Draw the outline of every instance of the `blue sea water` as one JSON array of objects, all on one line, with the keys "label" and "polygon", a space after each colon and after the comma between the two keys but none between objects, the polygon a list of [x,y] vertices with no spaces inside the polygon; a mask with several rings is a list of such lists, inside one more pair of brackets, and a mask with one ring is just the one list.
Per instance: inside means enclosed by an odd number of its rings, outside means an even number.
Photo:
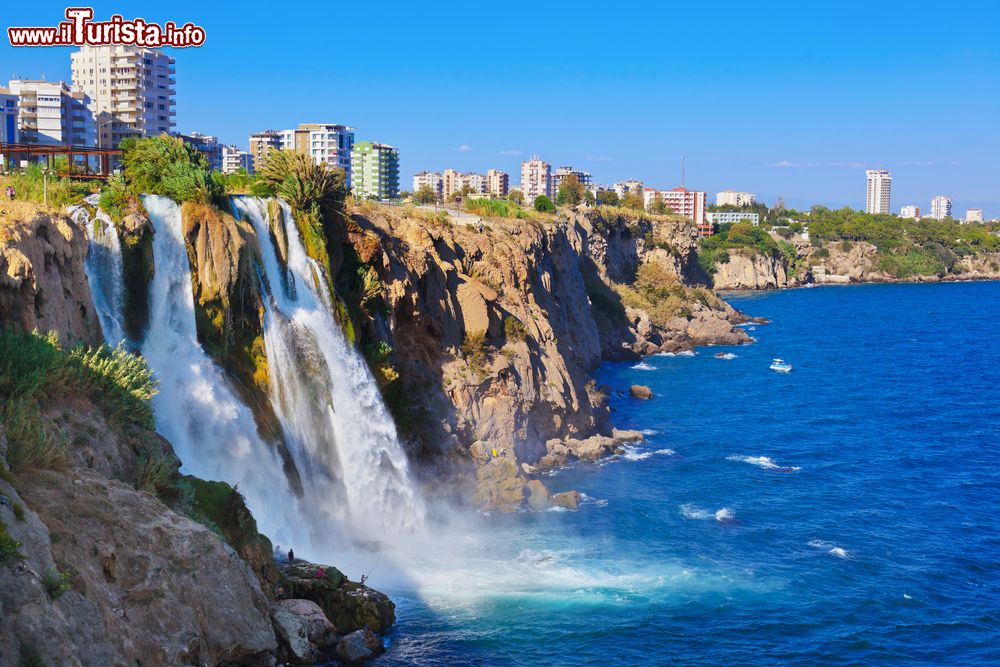
[{"label": "blue sea water", "polygon": [[[554,491],[576,488],[588,496],[580,512],[545,512],[477,517],[478,527],[446,570],[420,576],[419,592],[395,591],[400,621],[381,665],[575,665],[1000,664],[1000,353],[996,333],[1000,309],[1000,283],[850,286],[728,296],[736,308],[772,321],[750,331],[757,343],[735,348],[701,348],[693,357],[651,357],[645,364],[605,364],[598,379],[611,387],[616,425],[650,432],[646,442],[613,461],[572,466],[545,480]],[[651,386],[655,398],[643,403],[624,393],[634,382]],[[795,366],[788,376],[767,370],[776,355]],[[731,359],[714,358],[719,351],[737,355]]]}]

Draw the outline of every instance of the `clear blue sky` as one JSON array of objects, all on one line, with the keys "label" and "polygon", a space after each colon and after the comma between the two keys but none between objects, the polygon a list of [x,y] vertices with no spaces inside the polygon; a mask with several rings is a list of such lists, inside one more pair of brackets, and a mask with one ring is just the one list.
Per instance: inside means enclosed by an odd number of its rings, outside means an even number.
[{"label": "clear blue sky", "polygon": [[[424,169],[507,170],[519,181],[519,161],[533,152],[555,165],[569,164],[592,172],[599,184],[635,176],[658,188],[679,184],[681,155],[687,156],[687,186],[714,192],[726,188],[754,191],[770,203],[780,195],[791,205],[864,205],[864,167],[885,167],[894,173],[892,208],[911,203],[927,209],[933,194],[950,194],[958,210],[980,204],[989,216],[1000,216],[1000,2],[845,1],[835,2],[513,2],[498,3],[384,2],[233,3],[230,9],[205,2],[93,2],[98,19],[116,12],[161,23],[194,21],[207,29],[207,43],[202,48],[171,51],[177,60],[177,130],[202,131],[245,147],[248,134],[259,129],[292,127],[301,122],[339,122],[357,127],[357,140],[380,140],[400,147],[404,188],[413,172]],[[69,79],[69,49],[14,49],[0,39],[0,79],[12,74]],[[66,6],[49,2],[7,2],[2,16],[6,25],[55,25]]]}]

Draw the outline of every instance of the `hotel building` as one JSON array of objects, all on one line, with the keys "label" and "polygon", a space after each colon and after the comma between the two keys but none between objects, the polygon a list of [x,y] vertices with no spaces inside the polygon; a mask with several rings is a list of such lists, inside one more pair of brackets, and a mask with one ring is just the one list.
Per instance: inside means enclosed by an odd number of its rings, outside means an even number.
[{"label": "hotel building", "polygon": [[680,215],[693,221],[698,228],[700,236],[711,236],[714,232],[714,226],[705,219],[706,193],[702,191],[693,191],[683,187],[677,187],[670,190],[657,190],[653,188],[645,188],[643,192],[645,209],[649,210],[655,201],[660,200],[674,213]]},{"label": "hotel building", "polygon": [[89,98],[89,107],[93,115],[97,130],[97,146],[116,148],[122,139],[130,137],[147,137],[171,132],[175,126],[175,60],[161,51],[133,46],[111,45],[105,46],[85,46],[71,55],[72,82],[75,89],[83,91]]},{"label": "hotel building", "polygon": [[719,206],[729,205],[737,207],[746,207],[753,206],[756,202],[756,198],[754,193],[744,192],[736,192],[732,190],[726,190],[716,194],[716,205]]},{"label": "hotel building", "polygon": [[951,217],[952,213],[952,202],[951,198],[943,195],[938,195],[931,199],[931,217],[935,219],[943,219]]},{"label": "hotel building", "polygon": [[891,184],[892,178],[890,172],[886,170],[866,170],[867,185],[866,212],[870,214],[890,214],[890,204]]}]

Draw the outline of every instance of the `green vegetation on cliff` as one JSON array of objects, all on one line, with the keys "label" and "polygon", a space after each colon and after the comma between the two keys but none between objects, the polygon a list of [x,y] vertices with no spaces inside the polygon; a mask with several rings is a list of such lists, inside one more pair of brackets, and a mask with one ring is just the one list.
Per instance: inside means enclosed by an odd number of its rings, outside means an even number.
[{"label": "green vegetation on cliff", "polygon": [[794,246],[790,242],[776,240],[763,227],[751,225],[748,221],[721,225],[717,234],[700,239],[698,261],[706,272],[713,273],[715,265],[728,263],[730,258],[729,250],[746,250],[779,259],[785,258],[790,268],[794,268],[796,253]]},{"label": "green vegetation on cliff", "polygon": [[619,295],[624,306],[644,310],[648,313],[651,321],[658,326],[667,328],[671,320],[679,317],[688,319],[691,315],[690,303],[694,297],[684,285],[680,284],[676,276],[657,263],[645,263],[638,268],[634,282],[630,285],[615,285],[614,289]]},{"label": "green vegetation on cliff", "polygon": [[0,178],[0,186],[5,188],[8,184],[14,188],[18,200],[40,203],[47,199],[48,205],[54,208],[61,208],[67,205],[79,203],[82,199],[93,192],[93,184],[52,176],[44,177],[45,169],[41,164],[33,163],[24,168],[21,172],[16,172]]},{"label": "green vegetation on cliff", "polygon": [[67,350],[60,347],[57,334],[18,334],[3,332],[0,336],[0,399],[4,423],[9,444],[7,459],[13,469],[59,465],[65,458],[66,434],[42,418],[43,405],[58,397],[86,397],[101,409],[109,420],[117,424],[153,429],[153,414],[149,400],[156,391],[156,385],[144,360],[124,350],[103,345],[97,348],[77,347]]}]

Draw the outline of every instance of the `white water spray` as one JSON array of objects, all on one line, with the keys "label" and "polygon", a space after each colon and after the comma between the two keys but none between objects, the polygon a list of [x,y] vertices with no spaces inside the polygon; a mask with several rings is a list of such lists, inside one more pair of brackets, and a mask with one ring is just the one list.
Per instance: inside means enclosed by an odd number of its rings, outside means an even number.
[{"label": "white water spray", "polygon": [[[91,219],[88,209],[82,205],[69,208],[72,218],[85,229],[89,242],[87,256],[85,260],[85,269],[105,341],[113,347],[126,340],[123,312],[124,308],[123,266],[119,238],[113,222],[108,215],[98,209]],[[88,205],[97,208],[99,195],[91,195],[85,199]]]},{"label": "white water spray", "polygon": [[395,426],[365,361],[345,338],[334,317],[324,270],[307,255],[290,209],[282,203],[282,228],[287,239],[287,263],[282,264],[273,241],[265,202],[255,198],[235,198],[234,208],[253,225],[260,242],[264,274],[270,287],[270,299],[265,299],[265,336],[272,402],[303,484],[303,505],[348,529],[350,534],[382,540],[410,532],[424,523],[424,508],[411,478],[408,461],[397,438]]}]

